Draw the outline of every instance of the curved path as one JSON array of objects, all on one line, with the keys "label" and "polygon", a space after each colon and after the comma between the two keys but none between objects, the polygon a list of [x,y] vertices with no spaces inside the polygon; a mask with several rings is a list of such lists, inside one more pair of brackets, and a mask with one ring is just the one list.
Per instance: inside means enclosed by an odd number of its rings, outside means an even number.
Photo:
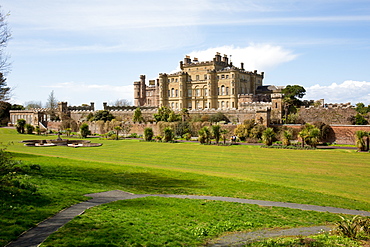
[{"label": "curved path", "polygon": [[[7,245],[7,247],[31,247],[40,245],[48,236],[57,230],[75,217],[83,213],[86,209],[103,204],[121,200],[133,199],[151,196],[162,197],[197,199],[201,199],[243,203],[250,204],[254,204],[262,206],[270,206],[283,207],[295,209],[308,210],[321,212],[338,213],[354,215],[370,216],[370,212],[329,207],[301,204],[267,201],[211,196],[181,195],[159,194],[134,194],[118,190],[111,191],[84,195],[94,198],[87,201],[76,204],[58,213],[54,216],[40,223],[35,227],[24,233],[16,240]],[[229,236],[226,236],[211,244],[213,246],[226,246],[235,243],[237,245],[248,240],[264,238],[268,237],[281,236],[285,234],[292,235],[309,235],[317,233],[320,229],[329,230],[329,228],[325,226],[316,226],[318,227],[299,228],[277,231],[261,231],[250,233],[242,233]],[[292,229],[296,234],[292,234]]]}]

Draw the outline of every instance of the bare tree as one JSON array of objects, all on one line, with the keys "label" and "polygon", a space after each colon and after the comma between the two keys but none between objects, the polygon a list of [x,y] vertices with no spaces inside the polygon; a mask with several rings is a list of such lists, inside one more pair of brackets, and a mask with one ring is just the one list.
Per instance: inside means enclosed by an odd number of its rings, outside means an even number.
[{"label": "bare tree", "polygon": [[8,27],[7,18],[9,16],[9,12],[8,14],[4,14],[1,10],[1,5],[0,7],[0,73],[5,74],[10,71],[10,63],[8,62],[8,58],[9,56],[4,52],[4,48],[6,47],[8,42],[11,37],[11,33]]},{"label": "bare tree", "polygon": [[131,103],[129,100],[125,99],[118,99],[112,104],[115,106],[130,106],[131,104]]},{"label": "bare tree", "polygon": [[52,90],[48,97],[46,104],[46,108],[50,108],[53,109],[57,108],[58,104],[58,101],[54,95],[54,90]]},{"label": "bare tree", "polygon": [[54,121],[56,120],[60,120],[60,118],[56,113],[56,109],[58,106],[58,100],[55,98],[54,93],[54,89],[49,95],[46,104],[46,108],[49,108],[48,113],[50,116],[50,120]]},{"label": "bare tree", "polygon": [[28,101],[24,103],[25,108],[29,110],[30,109],[38,108],[42,108],[42,102],[40,101]]}]

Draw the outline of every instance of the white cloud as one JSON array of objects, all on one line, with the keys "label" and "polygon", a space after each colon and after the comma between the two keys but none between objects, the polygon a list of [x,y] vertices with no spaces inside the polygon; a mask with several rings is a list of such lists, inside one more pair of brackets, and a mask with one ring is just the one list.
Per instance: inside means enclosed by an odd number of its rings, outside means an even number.
[{"label": "white cloud", "polygon": [[213,59],[213,58],[217,52],[220,52],[222,56],[226,54],[235,66],[240,67],[240,63],[243,62],[245,69],[251,71],[255,70],[264,71],[273,67],[275,67],[283,63],[291,61],[297,58],[298,55],[289,50],[285,49],[280,46],[276,46],[268,44],[251,44],[245,47],[225,46],[215,47],[204,50],[194,51],[188,54],[192,59],[195,57],[199,59],[199,61],[207,61]]},{"label": "white cloud", "polygon": [[328,103],[344,103],[351,102],[353,106],[360,101],[366,105],[370,104],[370,82],[364,81],[359,81],[347,80],[340,84],[334,83],[330,85],[326,86],[322,86],[318,84],[306,88],[307,93],[306,94],[305,99],[324,99]]}]

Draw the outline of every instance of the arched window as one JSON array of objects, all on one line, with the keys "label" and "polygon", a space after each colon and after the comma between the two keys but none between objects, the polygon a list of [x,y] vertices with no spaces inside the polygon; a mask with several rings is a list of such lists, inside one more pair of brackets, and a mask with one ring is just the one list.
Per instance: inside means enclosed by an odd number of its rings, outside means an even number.
[{"label": "arched window", "polygon": [[171,90],[171,97],[175,97],[175,89],[173,87]]},{"label": "arched window", "polygon": [[229,95],[229,87],[226,87],[226,95]]},{"label": "arched window", "polygon": [[225,95],[225,86],[221,86],[221,95]]},{"label": "arched window", "polygon": [[225,102],[223,100],[221,103],[221,108],[224,108],[225,106]]}]

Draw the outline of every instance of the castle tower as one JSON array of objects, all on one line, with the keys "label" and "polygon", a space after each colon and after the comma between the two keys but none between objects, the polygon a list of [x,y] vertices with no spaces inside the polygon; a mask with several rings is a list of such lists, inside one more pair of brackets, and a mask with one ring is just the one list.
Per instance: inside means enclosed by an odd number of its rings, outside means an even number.
[{"label": "castle tower", "polygon": [[141,106],[140,103],[140,98],[141,100],[140,94],[141,96],[141,90],[140,81],[135,81],[134,84],[134,106]]},{"label": "castle tower", "polygon": [[275,93],[271,94],[271,101],[272,105],[271,110],[271,119],[275,122],[276,122],[280,123],[283,116],[283,94],[281,93]]},{"label": "castle tower", "polygon": [[167,74],[163,73],[165,74],[159,74],[159,106],[168,106],[168,78]]},{"label": "castle tower", "polygon": [[142,106],[145,104],[146,98],[146,88],[145,79],[145,75],[140,75],[140,81],[138,81],[134,82],[134,105],[137,106]]}]

